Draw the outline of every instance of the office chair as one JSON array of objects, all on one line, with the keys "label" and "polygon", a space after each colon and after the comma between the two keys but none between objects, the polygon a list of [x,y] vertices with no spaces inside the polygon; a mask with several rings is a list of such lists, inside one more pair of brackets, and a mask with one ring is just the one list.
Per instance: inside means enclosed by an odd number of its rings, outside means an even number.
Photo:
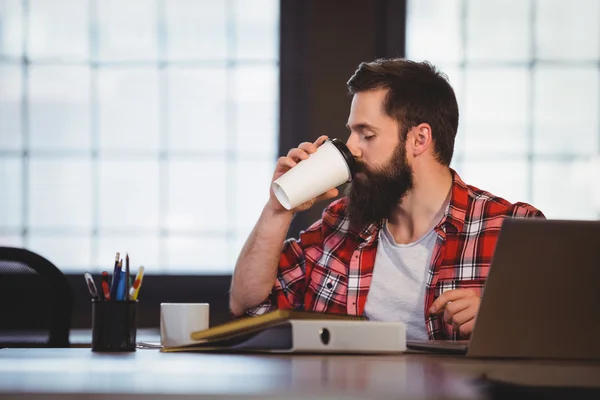
[{"label": "office chair", "polygon": [[53,264],[45,258],[26,249],[7,247],[0,247],[0,347],[69,347],[69,336],[73,299],[70,287],[64,274]]}]

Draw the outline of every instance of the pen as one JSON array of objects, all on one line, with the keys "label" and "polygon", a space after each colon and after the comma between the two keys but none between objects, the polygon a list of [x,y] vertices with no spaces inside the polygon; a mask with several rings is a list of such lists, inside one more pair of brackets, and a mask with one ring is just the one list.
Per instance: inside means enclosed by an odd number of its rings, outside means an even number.
[{"label": "pen", "polygon": [[103,301],[105,300],[105,296],[103,291],[102,288],[101,284],[98,290],[98,287],[96,287],[95,282],[92,276],[92,284],[93,282],[96,289],[96,291],[98,298],[99,301]]},{"label": "pen", "polygon": [[125,290],[126,285],[125,278],[126,273],[124,270],[120,270],[120,276],[117,287],[117,291],[116,300],[124,300],[126,299]]},{"label": "pen", "polygon": [[127,252],[126,254],[126,259],[125,280],[125,290],[123,294],[123,300],[128,300],[129,293],[130,289],[130,270],[129,257]]},{"label": "pen", "polygon": [[140,266],[137,273],[135,280],[130,290],[129,295],[129,299],[132,300],[137,300],[137,299],[142,282],[144,273],[144,266]]},{"label": "pen", "polygon": [[115,269],[113,274],[112,283],[111,287],[110,294],[111,299],[118,300],[118,290],[119,282],[121,277],[122,265],[122,260],[118,261]]},{"label": "pen", "polygon": [[110,296],[109,281],[108,272],[103,270],[102,275],[102,283],[101,281],[102,288],[102,292],[103,290],[105,300],[110,300]]},{"label": "pen", "polygon": [[88,272],[84,272],[84,277],[88,287],[88,289],[91,295],[94,300],[100,300],[98,294],[94,281],[90,273]]},{"label": "pen", "polygon": [[117,272],[118,265],[120,256],[120,252],[116,252],[113,274],[110,286],[110,298],[117,300],[116,299],[116,289],[119,276]]}]

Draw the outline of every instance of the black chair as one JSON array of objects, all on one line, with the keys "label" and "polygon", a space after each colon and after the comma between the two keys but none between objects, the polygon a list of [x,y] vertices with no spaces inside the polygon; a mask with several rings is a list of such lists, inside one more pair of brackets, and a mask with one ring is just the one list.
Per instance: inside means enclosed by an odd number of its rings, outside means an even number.
[{"label": "black chair", "polygon": [[71,289],[65,276],[56,266],[43,257],[25,249],[8,247],[0,247],[0,347],[69,347],[69,336],[73,303]]}]

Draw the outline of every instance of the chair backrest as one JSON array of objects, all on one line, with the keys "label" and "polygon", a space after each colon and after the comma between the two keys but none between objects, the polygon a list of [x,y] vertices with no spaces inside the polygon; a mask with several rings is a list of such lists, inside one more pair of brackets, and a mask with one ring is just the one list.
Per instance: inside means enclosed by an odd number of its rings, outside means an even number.
[{"label": "chair backrest", "polygon": [[63,273],[53,264],[45,258],[26,249],[7,247],[0,247],[0,347],[69,347],[69,336],[73,303],[73,298],[69,284]]}]

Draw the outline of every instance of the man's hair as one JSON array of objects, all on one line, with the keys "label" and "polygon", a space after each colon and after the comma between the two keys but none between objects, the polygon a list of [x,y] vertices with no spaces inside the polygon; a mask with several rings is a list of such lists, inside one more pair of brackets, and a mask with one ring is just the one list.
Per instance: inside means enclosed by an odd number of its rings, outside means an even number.
[{"label": "man's hair", "polygon": [[409,129],[425,122],[431,126],[434,151],[437,161],[445,166],[449,166],[453,155],[455,139],[458,126],[458,107],[455,94],[445,75],[428,62],[418,62],[397,58],[399,59],[380,59],[370,62],[362,62],[347,83],[348,91],[353,95],[359,92],[381,89],[388,90],[383,106],[386,114],[398,121],[404,140]]}]

